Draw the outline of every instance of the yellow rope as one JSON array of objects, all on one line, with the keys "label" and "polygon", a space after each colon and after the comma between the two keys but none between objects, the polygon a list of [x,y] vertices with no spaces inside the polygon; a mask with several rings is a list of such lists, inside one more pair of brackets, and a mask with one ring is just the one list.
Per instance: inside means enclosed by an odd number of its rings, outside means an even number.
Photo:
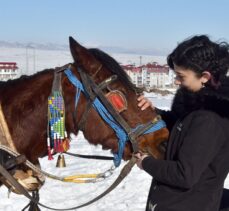
[{"label": "yellow rope", "polygon": [[74,175],[65,177],[64,180],[69,180],[79,178],[97,178],[101,175],[99,174],[81,174],[79,175]]},{"label": "yellow rope", "polygon": [[[42,175],[49,177],[49,178],[57,180],[66,182],[81,183],[94,183],[102,180],[108,177],[113,174],[114,169],[113,167],[109,169],[103,173],[93,174],[83,174],[70,176],[64,177],[60,177],[46,172],[37,167],[32,163],[30,161],[26,160],[25,164],[29,167],[35,172]],[[8,147],[1,144],[0,143],[0,148],[14,156],[16,156],[20,155],[19,153],[13,150]],[[81,180],[79,178],[86,178]],[[87,180],[85,179],[88,178]]]},{"label": "yellow rope", "polygon": [[101,174],[81,174],[79,175],[74,175],[66,177],[63,178],[64,183],[65,182],[80,183],[87,183],[96,182],[97,177],[98,178],[101,178]]},{"label": "yellow rope", "polygon": [[83,180],[77,179],[74,179],[70,180],[64,180],[64,182],[78,183],[92,183],[95,181],[88,179],[90,180]]}]

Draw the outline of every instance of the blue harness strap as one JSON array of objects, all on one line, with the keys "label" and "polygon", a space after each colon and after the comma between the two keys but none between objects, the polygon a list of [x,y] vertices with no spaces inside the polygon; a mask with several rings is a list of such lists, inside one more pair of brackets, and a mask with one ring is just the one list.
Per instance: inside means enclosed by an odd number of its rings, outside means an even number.
[{"label": "blue harness strap", "polygon": [[[119,141],[118,144],[118,153],[114,153],[114,164],[117,168],[120,165],[124,150],[127,139],[128,141],[128,136],[127,134],[122,127],[118,124],[117,123],[112,116],[97,97],[93,102],[92,101],[93,106],[100,115],[105,122],[114,130]],[[83,84],[78,79],[72,72],[69,68],[64,71],[67,76],[69,80],[76,88],[75,106],[77,107],[77,106],[81,91],[87,96],[88,94],[85,90]],[[152,127],[143,133],[146,134],[151,133],[162,128],[166,127],[166,123],[162,120],[158,120]],[[137,130],[139,127],[143,127],[143,125],[138,125],[137,127],[133,129],[133,131]]]}]

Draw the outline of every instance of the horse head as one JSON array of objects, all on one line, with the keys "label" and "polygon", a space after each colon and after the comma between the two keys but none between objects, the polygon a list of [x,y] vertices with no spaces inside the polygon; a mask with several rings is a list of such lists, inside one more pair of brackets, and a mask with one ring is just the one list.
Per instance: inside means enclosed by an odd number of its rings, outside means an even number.
[{"label": "horse head", "polygon": [[[134,137],[137,142],[137,147],[132,144],[131,139],[132,131],[137,130],[139,131],[139,126],[144,126],[152,122],[156,123],[157,119],[157,114],[153,109],[149,108],[143,111],[137,106],[137,98],[143,91],[143,89],[137,88],[131,81],[128,76],[118,63],[112,58],[112,57],[98,49],[87,49],[70,37],[70,49],[74,62],[70,69],[72,74],[79,80],[86,91],[86,94],[81,92],[78,102],[76,109],[75,110],[75,105],[69,98],[69,93],[72,93],[72,98],[76,93],[76,87],[66,77],[64,80],[63,92],[65,97],[66,110],[72,111],[68,113],[69,123],[74,121],[74,127],[76,134],[80,128],[83,132],[86,139],[91,143],[96,145],[101,144],[104,149],[110,149],[114,153],[121,153],[124,160],[130,159],[132,152],[136,150],[149,153],[156,158],[163,158],[164,151],[160,148],[160,144],[168,139],[168,130],[164,127],[163,127],[156,131],[145,134],[140,134]],[[123,144],[118,139],[119,136],[112,126],[104,119],[98,111],[99,109],[94,107],[93,102],[97,99],[103,102],[104,96],[108,102],[105,107],[112,107],[106,115],[114,117],[109,121],[113,121],[123,129],[127,136],[124,145],[123,153],[119,151],[119,146]],[[118,121],[119,116],[125,124],[120,126]],[[65,126],[69,128],[73,126],[69,125]],[[111,114],[109,113],[115,110],[115,112]],[[74,115],[71,113],[74,109]],[[125,131],[125,125],[127,128]]]}]

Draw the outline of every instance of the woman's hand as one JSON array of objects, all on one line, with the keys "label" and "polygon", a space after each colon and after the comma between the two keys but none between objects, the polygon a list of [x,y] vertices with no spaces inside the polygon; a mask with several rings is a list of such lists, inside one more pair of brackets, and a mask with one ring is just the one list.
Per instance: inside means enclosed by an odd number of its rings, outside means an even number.
[{"label": "woman's hand", "polygon": [[137,166],[141,169],[143,169],[142,164],[142,162],[144,158],[149,156],[150,155],[139,153],[137,153],[133,156],[135,156],[136,159],[137,157],[137,163],[136,161]]},{"label": "woman's hand", "polygon": [[155,108],[152,103],[148,98],[144,97],[144,95],[141,95],[141,96],[137,98],[138,102],[138,107],[142,108],[141,109],[141,110],[145,110],[146,108],[151,107],[152,109],[156,109]]}]

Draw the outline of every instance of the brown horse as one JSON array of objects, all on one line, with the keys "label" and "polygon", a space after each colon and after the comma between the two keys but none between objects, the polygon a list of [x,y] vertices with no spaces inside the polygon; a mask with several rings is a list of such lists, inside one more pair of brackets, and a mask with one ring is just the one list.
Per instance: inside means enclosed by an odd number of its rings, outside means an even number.
[{"label": "brown horse", "polygon": [[[48,69],[29,76],[23,76],[18,79],[0,83],[0,101],[5,120],[15,147],[18,152],[25,155],[33,164],[38,164],[38,158],[47,155],[47,105],[47,99],[51,92],[55,69]],[[117,75],[118,79],[109,84],[103,91],[106,96],[111,90],[117,90],[122,93],[126,101],[127,105],[126,109],[118,112],[131,128],[135,128],[139,124],[145,124],[153,120],[156,115],[155,111],[149,108],[142,112],[137,105],[137,98],[143,91],[133,85],[127,75],[116,61],[111,57],[105,53],[97,49],[87,49],[79,44],[74,39],[70,38],[70,48],[74,61],[71,67],[72,73],[80,80],[79,68],[92,78],[93,81],[98,85],[113,75]],[[88,142],[95,145],[99,144],[103,146],[103,149],[109,149],[115,154],[118,150],[118,142],[116,134],[108,124],[103,120],[95,109],[91,108],[86,116],[83,133]],[[75,107],[75,101],[76,89],[63,72],[59,72],[62,74],[61,83],[63,96],[65,104],[65,114],[66,116],[65,123],[68,136],[72,133],[77,134],[79,130],[79,123],[87,107],[88,98],[81,93],[78,104],[77,109]],[[155,132],[142,135],[137,138],[139,150],[150,153],[157,158],[161,158],[163,153],[159,146],[161,142],[167,140],[168,131],[165,127]],[[124,160],[129,160],[133,151],[130,142],[127,142],[123,155]]]}]

